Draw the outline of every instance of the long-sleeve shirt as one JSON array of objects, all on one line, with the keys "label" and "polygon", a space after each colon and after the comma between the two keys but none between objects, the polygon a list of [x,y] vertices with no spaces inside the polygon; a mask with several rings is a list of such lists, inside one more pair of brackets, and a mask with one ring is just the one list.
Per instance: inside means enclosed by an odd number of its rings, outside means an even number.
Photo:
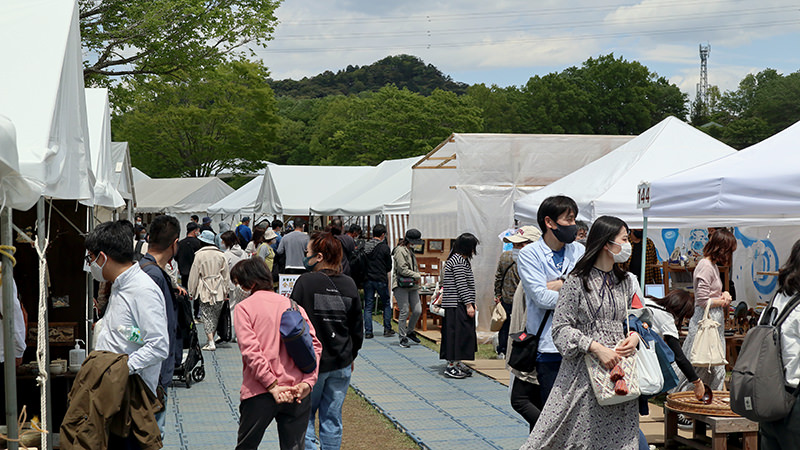
[{"label": "long-sleeve shirt", "polygon": [[[800,382],[800,306],[797,306],[788,316],[781,326],[780,331],[781,355],[784,367],[785,379],[786,386],[796,388]],[[778,294],[773,301],[773,307],[777,308],[777,313],[780,314],[793,296],[789,296],[782,294]]]},{"label": "long-sleeve shirt", "polygon": [[278,246],[277,254],[286,254],[286,262],[285,267],[291,269],[304,269],[303,260],[305,256],[307,245],[309,241],[309,237],[307,233],[297,230],[285,235]]},{"label": "long-sleeve shirt", "polygon": [[190,295],[204,303],[214,303],[221,302],[225,300],[230,289],[230,280],[228,264],[223,252],[214,246],[206,246],[197,251],[195,258],[189,277],[189,284],[187,288]]},{"label": "long-sleeve shirt", "polygon": [[695,299],[695,306],[705,308],[709,299],[718,298],[722,297],[722,281],[720,275],[719,269],[714,263],[704,257],[698,263],[693,274],[693,279]]},{"label": "long-sleeve shirt", "polygon": [[175,365],[175,361],[180,361],[182,357],[182,340],[181,335],[178,331],[178,304],[173,294],[173,286],[168,275],[157,263],[154,257],[149,253],[144,255],[139,264],[141,269],[154,281],[161,291],[165,300],[169,345],[170,351],[168,357],[162,362],[160,376],[160,384],[165,387],[171,386]]},{"label": "long-sleeve shirt", "polygon": [[[282,344],[279,331],[282,313],[289,308],[290,302],[287,298],[273,292],[259,290],[239,303],[234,310],[234,324],[243,363],[243,379],[239,399],[244,400],[267,392],[268,387],[275,382],[281,386],[293,386],[306,381],[312,388],[318,378],[319,364],[312,373],[303,373],[296,365]],[[309,325],[317,361],[321,358],[322,346],[316,335],[316,331],[302,306],[297,307]]]},{"label": "long-sleeve shirt", "polygon": [[[397,246],[392,252],[394,264],[392,287],[392,289],[398,288],[398,277],[411,277],[418,281],[421,279],[421,275],[416,258],[412,250],[406,246]],[[417,290],[419,286],[415,285],[407,289]]]},{"label": "long-sleeve shirt", "polygon": [[474,304],[476,297],[474,275],[469,261],[458,253],[454,253],[445,262],[442,280],[443,295],[442,296],[442,307],[447,308],[452,308],[457,307],[460,303],[467,304]]},{"label": "long-sleeve shirt", "polygon": [[[15,358],[21,358],[23,355],[26,348],[25,334],[26,330],[26,326],[20,304],[18,300],[18,295],[16,283],[13,283],[14,313],[14,330],[13,334],[14,340]],[[0,320],[0,346],[4,345],[3,328],[3,324]],[[0,352],[0,363],[5,362],[5,357],[4,352]],[[2,304],[2,292],[0,292],[0,313],[3,313]],[[2,283],[0,280],[0,287],[2,287]]]},{"label": "long-sleeve shirt", "polygon": [[515,291],[520,280],[516,266],[516,262],[513,260],[512,251],[507,251],[502,253],[498,263],[495,275],[494,290],[495,297],[500,297],[503,302],[507,304],[512,304]]},{"label": "long-sleeve shirt", "polygon": [[[165,300],[161,291],[155,283],[138,265],[134,264],[114,280],[102,326],[96,338],[96,349],[128,354],[128,364],[129,372],[139,374],[152,393],[156,392],[162,361],[167,358],[169,351]],[[143,343],[133,342],[127,339],[132,327],[138,328]]]},{"label": "long-sleeve shirt", "polygon": [[[565,244],[563,259],[560,267],[554,259],[553,250],[546,244],[543,238],[520,249],[517,261],[517,269],[525,291],[527,310],[526,329],[528,333],[536,333],[547,310],[554,310],[559,297],[559,292],[547,289],[547,283],[565,277],[574,267],[576,262],[582,257],[585,251],[584,246],[578,243]],[[552,316],[546,324],[539,342],[539,353],[557,353],[558,351],[553,343],[551,331],[552,321]]]}]

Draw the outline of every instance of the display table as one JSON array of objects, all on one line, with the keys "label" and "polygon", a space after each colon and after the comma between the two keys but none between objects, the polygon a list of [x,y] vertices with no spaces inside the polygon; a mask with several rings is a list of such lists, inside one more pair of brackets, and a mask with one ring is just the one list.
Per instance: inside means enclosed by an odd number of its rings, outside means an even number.
[{"label": "display table", "polygon": [[[728,449],[727,439],[729,434],[736,433],[743,433],[743,450],[758,450],[758,423],[742,417],[730,417],[710,416],[702,414],[681,412],[685,416],[694,420],[693,438],[685,438],[678,435],[677,416],[679,412],[665,405],[665,427],[664,436],[666,449],[677,448],[677,444],[682,444],[696,449],[721,450]],[[711,438],[706,435],[707,426],[711,431]]]}]

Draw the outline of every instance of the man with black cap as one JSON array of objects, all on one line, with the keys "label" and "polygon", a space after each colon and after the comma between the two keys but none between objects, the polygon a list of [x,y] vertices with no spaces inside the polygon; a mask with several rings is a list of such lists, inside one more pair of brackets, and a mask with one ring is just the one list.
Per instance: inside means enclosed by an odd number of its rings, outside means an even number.
[{"label": "man with black cap", "polygon": [[237,238],[242,249],[246,249],[248,244],[252,239],[252,231],[249,226],[250,222],[250,216],[244,216],[241,221],[238,225],[235,230],[235,234]]},{"label": "man with black cap", "polygon": [[213,220],[209,217],[203,217],[202,221],[202,225],[200,226],[200,230],[201,234],[202,232],[207,230],[212,232],[212,233],[216,235],[211,225]]},{"label": "man with black cap", "polygon": [[187,234],[185,238],[178,242],[178,249],[175,257],[181,278],[181,284],[184,288],[188,288],[188,280],[192,265],[194,261],[195,252],[205,245],[197,238],[199,231],[199,227],[196,222],[190,221],[186,226]]}]

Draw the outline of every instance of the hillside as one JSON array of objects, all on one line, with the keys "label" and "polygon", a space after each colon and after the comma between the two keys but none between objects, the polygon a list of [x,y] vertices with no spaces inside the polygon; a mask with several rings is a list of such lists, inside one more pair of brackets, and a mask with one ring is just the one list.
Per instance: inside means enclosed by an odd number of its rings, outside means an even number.
[{"label": "hillside", "polygon": [[277,97],[285,96],[299,99],[306,98],[319,98],[331,95],[345,95],[376,91],[391,83],[401,89],[406,88],[411,91],[427,96],[437,88],[461,94],[466,92],[467,84],[454,81],[431,64],[426,64],[417,57],[409,55],[388,56],[372,64],[362,67],[349,65],[344,69],[335,73],[327,71],[310,78],[306,77],[301,80],[268,80]]}]

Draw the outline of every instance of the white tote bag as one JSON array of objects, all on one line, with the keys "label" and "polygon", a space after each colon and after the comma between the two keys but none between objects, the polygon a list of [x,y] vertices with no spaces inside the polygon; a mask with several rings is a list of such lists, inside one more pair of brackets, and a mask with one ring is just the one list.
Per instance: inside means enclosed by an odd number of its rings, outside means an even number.
[{"label": "white tote bag", "polygon": [[699,321],[698,328],[692,347],[690,357],[692,365],[697,366],[707,366],[726,365],[725,352],[719,330],[721,324],[710,318],[709,311],[711,302],[709,298],[703,318]]},{"label": "white tote bag", "polygon": [[639,378],[639,387],[641,395],[650,396],[658,394],[663,391],[664,380],[663,376],[656,352],[655,346],[655,342],[649,342],[641,337],[639,348],[636,353],[637,367]]}]

